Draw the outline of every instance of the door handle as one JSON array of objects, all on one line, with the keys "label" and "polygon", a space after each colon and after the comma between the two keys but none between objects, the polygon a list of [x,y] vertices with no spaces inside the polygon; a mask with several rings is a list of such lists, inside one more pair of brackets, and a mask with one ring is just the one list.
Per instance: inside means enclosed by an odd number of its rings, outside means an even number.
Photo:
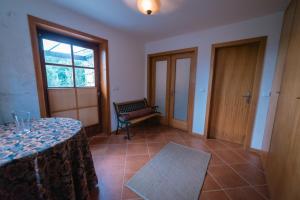
[{"label": "door handle", "polygon": [[247,92],[246,94],[241,97],[245,98],[247,104],[250,104],[251,98],[252,96],[250,92]]},{"label": "door handle", "polygon": [[296,97],[297,100],[300,100],[300,97]]}]

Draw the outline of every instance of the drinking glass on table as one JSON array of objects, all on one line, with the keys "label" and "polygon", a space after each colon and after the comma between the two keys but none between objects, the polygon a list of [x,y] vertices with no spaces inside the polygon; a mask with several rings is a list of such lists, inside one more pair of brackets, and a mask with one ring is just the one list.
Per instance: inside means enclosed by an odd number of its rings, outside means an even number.
[{"label": "drinking glass on table", "polygon": [[29,133],[31,130],[31,117],[30,112],[22,111],[13,111],[12,114],[12,116],[14,120],[16,127],[16,131],[19,133]]}]

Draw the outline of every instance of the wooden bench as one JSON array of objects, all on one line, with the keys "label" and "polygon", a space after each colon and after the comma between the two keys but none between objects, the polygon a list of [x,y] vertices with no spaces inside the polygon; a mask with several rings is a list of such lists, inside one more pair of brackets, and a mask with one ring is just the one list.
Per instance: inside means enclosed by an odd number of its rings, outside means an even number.
[{"label": "wooden bench", "polygon": [[157,110],[157,106],[152,107],[148,105],[148,103],[146,99],[140,99],[142,100],[128,101],[130,102],[113,103],[114,105],[117,117],[117,129],[116,134],[118,134],[119,129],[123,128],[125,126],[126,128],[127,136],[126,138],[130,140],[130,137],[129,126],[146,120],[153,117],[160,116],[160,114]]}]

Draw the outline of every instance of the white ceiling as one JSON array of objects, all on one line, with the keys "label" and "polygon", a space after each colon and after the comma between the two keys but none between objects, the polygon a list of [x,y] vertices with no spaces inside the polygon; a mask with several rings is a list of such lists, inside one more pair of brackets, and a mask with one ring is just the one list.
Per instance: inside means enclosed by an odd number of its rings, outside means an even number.
[{"label": "white ceiling", "polygon": [[161,0],[161,12],[152,16],[147,16],[140,13],[136,10],[136,0],[47,0],[54,3],[94,19],[106,25],[129,33],[149,41],[194,31],[206,29],[212,27],[233,23],[273,13],[284,10],[288,4],[289,0]]}]

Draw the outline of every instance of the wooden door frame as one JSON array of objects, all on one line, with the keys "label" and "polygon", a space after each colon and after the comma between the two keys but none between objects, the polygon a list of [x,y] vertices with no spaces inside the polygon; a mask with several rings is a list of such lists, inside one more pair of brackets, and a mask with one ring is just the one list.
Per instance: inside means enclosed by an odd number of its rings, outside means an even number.
[{"label": "wooden door frame", "polygon": [[[99,92],[101,91],[100,84],[100,60],[98,52],[99,45],[95,43],[88,42],[65,36],[55,33],[42,29],[38,29],[39,48],[40,54],[41,64],[43,73],[42,76],[43,82],[45,86],[44,91],[47,113],[48,116],[51,116],[50,108],[50,104],[48,94],[49,91],[54,89],[74,89],[76,98],[75,97],[77,119],[79,119],[78,97],[77,94],[79,89],[92,89],[89,87],[79,87],[75,86],[75,72],[73,71],[73,79],[74,87],[61,87],[57,88],[53,87],[52,88],[48,86],[45,66],[47,65],[44,56],[43,46],[42,41],[44,38],[74,45],[79,45],[77,46],[88,48],[93,50],[94,55],[95,85],[96,90],[97,88],[97,93]],[[97,94],[98,120],[98,124],[87,126],[84,127],[88,135],[91,135],[91,133],[100,132],[102,131],[102,121],[101,94],[100,96]],[[79,67],[75,65],[72,61],[72,71]],[[74,51],[70,54],[74,57]],[[85,69],[90,69],[89,67]],[[64,65],[59,65],[62,66]]]},{"label": "wooden door frame", "polygon": [[[194,105],[195,91],[197,63],[198,51],[198,47],[191,47],[193,48],[188,48],[162,52],[150,54],[147,55],[147,91],[148,89],[147,97],[149,101],[153,104],[153,93],[152,95],[153,87],[154,83],[153,85],[151,78],[151,73],[153,73],[151,70],[151,64],[153,59],[157,57],[169,56],[177,54],[189,53],[193,53],[194,56],[192,57],[191,64],[190,76],[189,91],[190,96],[189,97],[190,101],[188,107],[188,132],[189,134],[193,134],[192,129],[193,123]],[[171,87],[168,85],[170,81],[170,77],[168,75],[168,80],[167,87]],[[169,99],[171,94],[167,94],[167,99]],[[170,65],[171,63],[167,64]]]},{"label": "wooden door frame", "polygon": [[259,37],[228,42],[213,44],[211,52],[211,61],[209,79],[209,83],[207,100],[206,111],[205,124],[204,137],[209,139],[208,128],[209,124],[211,115],[211,109],[212,91],[214,80],[216,62],[216,52],[218,48],[238,46],[254,43],[259,43],[259,47],[255,74],[253,86],[252,99],[250,105],[249,112],[249,116],[246,129],[246,138],[243,145],[245,149],[250,148],[250,144],[251,142],[254,123],[260,88],[262,76],[264,60],[266,44],[267,40],[267,36],[262,36],[264,37]]},{"label": "wooden door frame", "polygon": [[[166,87],[169,88],[170,86],[170,78],[169,74],[171,65],[171,60],[169,56],[163,55],[162,56],[158,56],[151,58],[151,62],[149,66],[151,68],[151,65],[156,61],[167,61],[167,74]],[[165,108],[165,112],[166,112],[164,117],[163,120],[161,116],[160,120],[160,124],[161,123],[165,125],[170,125],[168,124],[169,114],[169,108],[168,103],[170,99],[170,95],[166,90],[166,97]],[[155,91],[156,90],[152,89],[148,92],[150,92],[150,97],[148,94],[148,98],[150,105],[154,105],[155,101]],[[150,68],[150,72],[149,77],[155,77],[156,71],[156,69],[152,69],[152,71]],[[156,84],[155,81],[150,80],[151,88],[156,88]]]},{"label": "wooden door frame", "polygon": [[111,123],[110,104],[109,81],[109,71],[108,48],[108,40],[95,36],[73,29],[51,22],[29,15],[28,16],[29,27],[30,33],[31,41],[33,57],[36,77],[37,89],[39,102],[40,114],[41,117],[49,117],[49,113],[47,111],[46,95],[45,94],[46,85],[43,80],[43,74],[40,55],[39,50],[38,33],[38,29],[41,29],[55,33],[65,36],[97,44],[99,48],[98,49],[98,55],[100,63],[100,74],[99,81],[100,79],[101,99],[101,105],[102,115],[101,119],[103,131],[107,134],[110,134],[111,130]]},{"label": "wooden door frame", "polygon": [[[171,75],[170,82],[171,95],[174,98],[170,98],[170,105],[169,103],[170,110],[169,121],[172,126],[181,129],[186,125],[179,120],[176,120],[174,116],[175,96],[176,70],[176,60],[179,59],[183,59],[191,57],[191,61],[190,66],[194,65],[193,64],[194,54],[193,52],[188,52],[186,53],[174,54],[170,57],[171,61],[170,65],[175,67],[171,71],[170,77]],[[195,68],[190,67],[189,74],[189,88],[188,95],[193,94],[193,99],[194,97],[193,91],[195,87],[195,86],[191,77],[192,76],[194,76],[195,72]],[[187,119],[187,127],[188,127],[192,126],[193,125],[188,123],[193,119],[190,119],[194,117],[188,114]],[[192,108],[188,107],[188,113],[189,113],[193,112]],[[189,106],[190,100],[190,99],[188,99],[188,104]],[[190,98],[190,97],[191,96],[187,97]]]}]

